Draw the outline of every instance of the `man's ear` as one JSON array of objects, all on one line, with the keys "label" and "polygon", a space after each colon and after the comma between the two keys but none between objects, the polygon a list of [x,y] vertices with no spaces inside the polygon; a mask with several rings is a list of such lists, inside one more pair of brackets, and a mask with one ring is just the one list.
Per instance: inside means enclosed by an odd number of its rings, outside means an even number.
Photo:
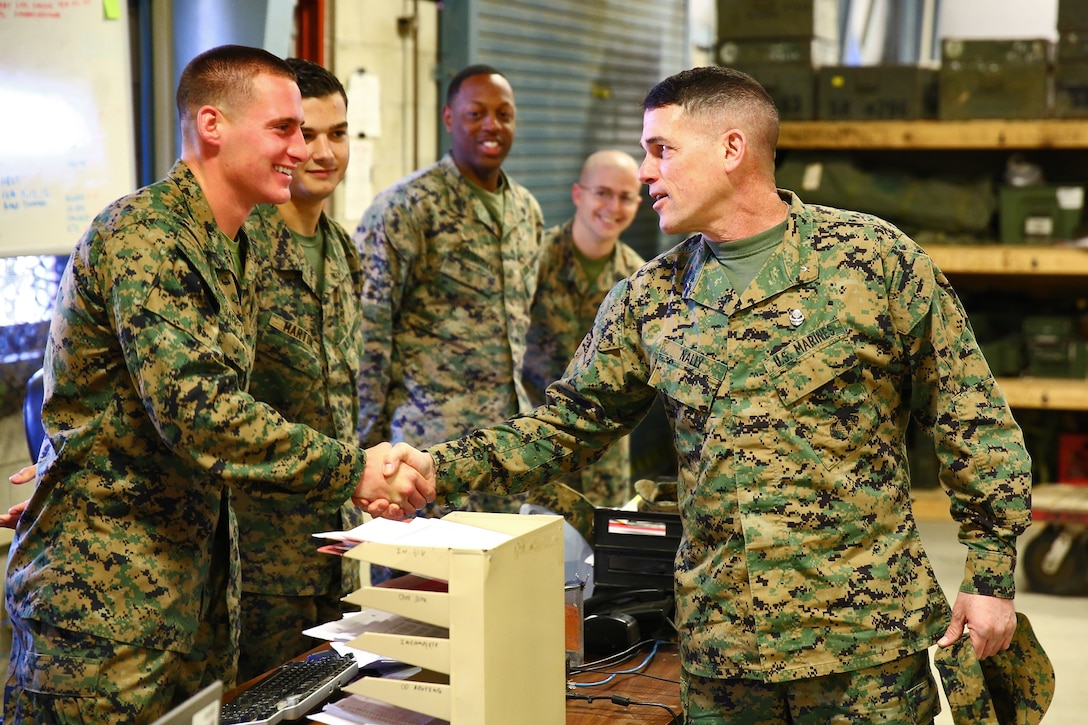
[{"label": "man's ear", "polygon": [[220,142],[222,129],[221,126],[223,119],[221,112],[215,107],[210,105],[206,105],[197,110],[195,127],[198,135],[202,142],[214,145],[218,145]]},{"label": "man's ear", "polygon": [[738,128],[731,128],[722,133],[720,139],[720,148],[726,171],[730,172],[736,169],[743,159],[747,151],[747,139],[743,131]]},{"label": "man's ear", "polygon": [[447,133],[451,132],[453,111],[449,104],[446,104],[442,106],[441,115]]}]

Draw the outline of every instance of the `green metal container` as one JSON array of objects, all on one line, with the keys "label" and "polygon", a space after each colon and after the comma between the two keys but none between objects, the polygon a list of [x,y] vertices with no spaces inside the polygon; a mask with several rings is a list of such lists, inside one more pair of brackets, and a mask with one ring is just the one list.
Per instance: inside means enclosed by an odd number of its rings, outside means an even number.
[{"label": "green metal container", "polygon": [[993,374],[1000,377],[1015,377],[1020,375],[1024,367],[1024,340],[1021,335],[1016,334],[982,343],[980,341],[979,346]]},{"label": "green metal container", "polygon": [[839,37],[839,0],[727,0],[717,0],[717,40],[809,38],[825,38],[837,42]]},{"label": "green metal container", "polygon": [[815,116],[815,70],[809,65],[797,63],[768,63],[739,64],[734,67],[752,76],[763,85],[775,103],[782,120],[812,120]]},{"label": "green metal container", "polygon": [[882,120],[935,118],[937,109],[937,70],[903,65],[882,65],[878,66],[840,66],[820,68],[817,72],[816,85],[817,108],[816,117],[822,120]]},{"label": "green metal container", "polygon": [[1056,58],[1058,63],[1088,61],[1088,29],[1081,30],[1062,32],[1059,36],[1056,48]]},{"label": "green metal container", "polygon": [[770,40],[719,40],[715,50],[715,60],[718,65],[734,67],[746,65],[770,63],[782,63],[801,64],[815,67],[839,64],[840,55],[838,43],[832,40],[817,38]]},{"label": "green metal container", "polygon": [[950,39],[942,40],[942,62],[938,78],[938,117],[944,120],[957,120],[979,118],[1042,118],[1049,115],[1052,104],[1052,89],[1050,67],[1054,43],[1045,39],[997,40]]},{"label": "green metal container", "polygon": [[1081,222],[1084,204],[1084,186],[1046,185],[1019,187],[1005,185],[998,190],[1000,242],[1015,244],[1049,244],[1055,241],[1072,239]]},{"label": "green metal container", "polygon": [[1073,317],[1049,317],[1040,316],[1026,318],[1023,325],[1029,372],[1036,377],[1069,378],[1088,378],[1088,345],[1077,336],[1076,321]]},{"label": "green metal container", "polygon": [[1054,116],[1058,118],[1079,118],[1088,117],[1088,55],[1085,60],[1077,61],[1059,61],[1054,71]]},{"label": "green metal container", "polygon": [[1074,31],[1088,31],[1088,0],[1059,0],[1057,15],[1057,28],[1059,32]]}]

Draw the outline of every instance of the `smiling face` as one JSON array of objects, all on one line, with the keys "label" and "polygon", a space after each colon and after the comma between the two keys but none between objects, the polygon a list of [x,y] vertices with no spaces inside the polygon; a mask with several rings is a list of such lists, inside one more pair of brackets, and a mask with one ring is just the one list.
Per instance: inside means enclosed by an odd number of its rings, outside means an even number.
[{"label": "smiling face", "polygon": [[638,176],[638,165],[627,153],[606,151],[595,154],[587,161],[579,181],[572,189],[572,197],[575,207],[574,223],[576,239],[584,238],[601,248],[602,252],[610,252],[618,238],[633,222],[641,201],[641,186]]},{"label": "smiling face", "polygon": [[321,204],[331,195],[346,173],[350,151],[345,99],[337,92],[326,96],[302,99],[304,118],[302,133],[309,157],[296,168],[290,187],[292,200],[296,204]]},{"label": "smiling face", "polygon": [[512,88],[503,76],[492,74],[479,74],[465,78],[456,94],[442,110],[443,123],[451,136],[451,154],[458,168],[467,179],[486,189],[493,190],[497,187],[501,166],[512,146],[516,124],[516,110]]},{"label": "smiling face", "polygon": [[648,186],[648,193],[654,201],[653,208],[658,213],[660,229],[669,234],[700,232],[706,234],[717,226],[726,214],[728,180],[725,173],[724,152],[711,123],[704,119],[694,119],[676,104],[645,110],[641,145],[647,153],[639,169],[639,180]]},{"label": "smiling face", "polygon": [[226,180],[246,214],[251,207],[263,203],[282,203],[290,200],[292,177],[296,166],[307,158],[307,152],[301,131],[303,115],[301,96],[297,85],[293,79],[261,73],[253,82],[253,90],[249,99],[232,108],[219,110],[219,130],[222,136],[218,145],[221,163]]}]

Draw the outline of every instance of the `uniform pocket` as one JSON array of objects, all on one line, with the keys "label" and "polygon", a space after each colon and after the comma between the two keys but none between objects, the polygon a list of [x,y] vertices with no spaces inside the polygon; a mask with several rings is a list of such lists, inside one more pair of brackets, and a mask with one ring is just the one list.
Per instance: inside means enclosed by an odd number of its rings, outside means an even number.
[{"label": "uniform pocket", "polygon": [[872,436],[877,422],[870,401],[870,388],[866,384],[862,365],[853,341],[842,325],[834,323],[768,358],[764,368],[783,406],[793,418],[797,435],[808,442],[827,468],[832,468],[864,447]]},{"label": "uniform pocket", "polygon": [[92,660],[67,656],[40,654],[28,654],[29,671],[27,677],[26,689],[39,694],[50,695],[62,695],[74,697],[92,697],[98,694],[99,676],[101,664],[98,660]]},{"label": "uniform pocket", "polygon": [[664,404],[678,432],[686,430],[702,433],[718,391],[724,379],[724,366],[703,354],[672,341],[666,341],[655,351],[652,369],[648,381],[661,395]]},{"label": "uniform pocket", "polygon": [[491,296],[498,293],[499,285],[492,269],[482,264],[461,257],[448,260],[441,265],[440,274],[449,284],[467,288],[486,295]]},{"label": "uniform pocket", "polygon": [[910,711],[914,713],[914,722],[918,725],[927,725],[933,722],[936,717],[942,711],[936,683],[931,673],[927,669],[922,680],[906,691],[905,695]]}]

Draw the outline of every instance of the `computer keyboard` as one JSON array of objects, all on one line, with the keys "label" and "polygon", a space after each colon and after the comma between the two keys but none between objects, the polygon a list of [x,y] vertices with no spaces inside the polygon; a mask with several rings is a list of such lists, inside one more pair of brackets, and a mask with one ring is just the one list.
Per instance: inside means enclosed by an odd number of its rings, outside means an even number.
[{"label": "computer keyboard", "polygon": [[221,725],[273,725],[283,720],[296,720],[308,713],[356,675],[359,666],[353,656],[344,657],[331,650],[310,656],[307,660],[289,661],[277,668],[272,674],[223,705],[220,716]]}]

